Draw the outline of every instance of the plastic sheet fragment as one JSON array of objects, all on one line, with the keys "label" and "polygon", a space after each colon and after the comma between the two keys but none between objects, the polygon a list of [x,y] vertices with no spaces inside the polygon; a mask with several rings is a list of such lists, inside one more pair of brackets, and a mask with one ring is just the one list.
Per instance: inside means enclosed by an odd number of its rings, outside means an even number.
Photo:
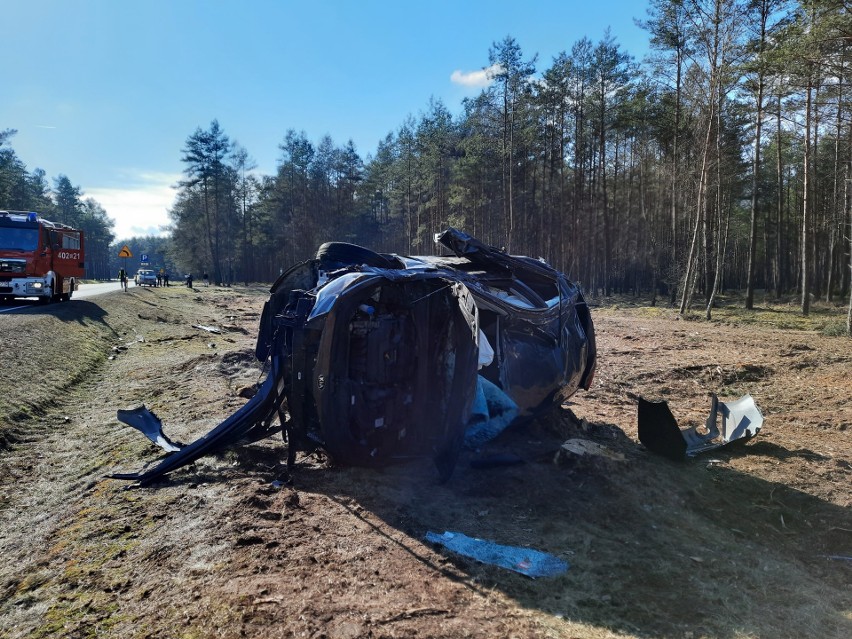
[{"label": "plastic sheet fragment", "polygon": [[548,553],[528,548],[503,545],[486,540],[469,537],[461,533],[447,531],[441,534],[428,531],[425,537],[427,541],[438,544],[460,555],[485,563],[508,569],[533,578],[555,576],[565,572],[569,569],[568,563]]}]

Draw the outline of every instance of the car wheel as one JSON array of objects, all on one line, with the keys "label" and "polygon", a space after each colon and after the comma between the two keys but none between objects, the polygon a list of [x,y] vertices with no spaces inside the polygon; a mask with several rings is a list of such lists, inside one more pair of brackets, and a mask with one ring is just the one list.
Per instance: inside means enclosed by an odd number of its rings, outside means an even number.
[{"label": "car wheel", "polygon": [[357,264],[362,264],[378,268],[398,268],[397,263],[369,249],[358,245],[341,242],[329,242],[321,245],[317,251],[316,258],[322,263],[323,267],[332,268]]}]

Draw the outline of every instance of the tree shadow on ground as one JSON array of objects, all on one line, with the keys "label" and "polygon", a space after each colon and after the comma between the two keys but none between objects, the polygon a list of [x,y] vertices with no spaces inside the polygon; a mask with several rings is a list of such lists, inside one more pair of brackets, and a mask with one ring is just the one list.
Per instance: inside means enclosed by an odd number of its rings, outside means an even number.
[{"label": "tree shadow on ground", "polygon": [[69,302],[59,302],[47,304],[27,299],[15,301],[15,308],[11,308],[4,313],[11,315],[47,315],[52,316],[63,322],[75,321],[80,324],[85,324],[93,321],[102,323],[108,314],[102,307],[95,303],[87,300],[73,300]]},{"label": "tree shadow on ground", "polygon": [[[804,450],[790,451],[769,442],[716,453],[722,460],[676,463],[648,454],[612,424],[592,423],[553,426],[538,422],[506,434],[480,453],[465,452],[451,481],[440,486],[429,463],[421,462],[381,469],[299,469],[294,489],[326,495],[399,546],[409,556],[444,577],[464,581],[475,588],[497,589],[526,608],[564,619],[614,630],[666,637],[683,637],[685,632],[716,637],[851,636],[852,626],[842,599],[852,580],[850,564],[829,559],[849,554],[852,517],[848,510],[791,488],[736,471],[725,463],[725,456],[759,454],[784,459],[799,457],[822,463],[826,458]],[[572,566],[563,576],[534,580],[423,544],[425,532],[455,531],[502,544],[536,548],[567,560]],[[591,440],[625,456],[625,460],[565,457],[554,463],[560,445],[568,436]],[[469,464],[478,454],[519,454],[525,464],[477,471]],[[385,524],[373,523],[363,509]],[[405,535],[388,534],[387,525]]]},{"label": "tree shadow on ground", "polygon": [[[836,558],[849,555],[852,514],[846,509],[800,491],[735,470],[730,460],[756,455],[828,464],[826,456],[760,441],[715,451],[712,456],[679,463],[649,454],[613,424],[577,421],[569,411],[555,411],[554,416],[509,431],[479,451],[464,451],[451,481],[441,485],[429,459],[377,469],[336,468],[321,456],[300,456],[291,484],[286,483],[285,448],[278,440],[238,448],[168,477],[164,483],[190,490],[206,482],[254,485],[233,513],[233,545],[252,558],[234,568],[233,579],[256,579],[252,574],[287,575],[296,565],[302,580],[334,575],[323,596],[310,604],[319,629],[338,588],[344,595],[348,584],[372,581],[388,591],[412,589],[412,574],[443,581],[484,602],[496,591],[516,602],[520,609],[533,611],[558,633],[560,624],[575,622],[610,631],[679,639],[688,634],[726,639],[807,636],[852,637],[852,625],[844,596],[852,582],[852,565]],[[571,564],[566,574],[537,580],[459,556],[423,541],[427,531],[441,533],[449,530],[511,546],[530,547],[556,555]],[[589,440],[615,454],[611,457],[581,457],[559,453],[561,443],[570,438]],[[470,462],[488,455],[517,455],[522,464],[476,469]],[[465,611],[473,627],[493,628],[499,609],[477,606],[479,612]],[[430,614],[457,615],[442,595]]]}]

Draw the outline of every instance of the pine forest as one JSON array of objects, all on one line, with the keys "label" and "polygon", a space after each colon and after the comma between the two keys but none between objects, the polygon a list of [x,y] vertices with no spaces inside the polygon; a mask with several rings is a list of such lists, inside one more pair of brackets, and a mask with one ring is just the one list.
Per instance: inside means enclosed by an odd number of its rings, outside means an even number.
[{"label": "pine forest", "polygon": [[419,254],[434,252],[433,234],[450,225],[512,253],[540,257],[569,275],[592,296],[632,295],[710,316],[716,296],[726,290],[742,290],[746,309],[755,305],[755,295],[795,299],[807,315],[812,301],[850,302],[852,222],[852,5],[839,0],[651,0],[641,21],[651,53],[637,61],[610,32],[576,41],[551,60],[541,60],[510,35],[495,41],[482,59],[491,83],[476,96],[452,106],[433,99],[418,114],[388,125],[389,132],[365,158],[353,145],[323,137],[312,141],[295,123],[282,123],[276,174],[260,175],[251,156],[217,119],[190,132],[182,145],[183,180],[175,186],[170,233],[166,238],[114,238],[108,212],[62,174],[51,182],[41,170],[29,170],[14,153],[14,129],[0,129],[0,209],[35,210],[87,231],[89,277],[108,277],[114,270],[116,239],[142,250],[162,251],[176,271],[207,271],[216,283],[269,282],[293,262],[310,258],[323,241],[346,241],[384,252]]}]

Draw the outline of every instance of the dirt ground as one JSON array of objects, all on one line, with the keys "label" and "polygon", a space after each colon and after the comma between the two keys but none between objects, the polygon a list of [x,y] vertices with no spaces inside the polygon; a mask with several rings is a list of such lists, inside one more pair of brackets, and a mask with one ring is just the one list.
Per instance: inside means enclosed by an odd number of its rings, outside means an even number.
[{"label": "dirt ground", "polygon": [[[186,442],[200,436],[244,403],[240,391],[263,378],[253,350],[264,288],[134,289],[0,316],[0,638],[66,637],[179,638],[223,637],[400,638],[405,637],[712,638],[852,637],[852,341],[825,328],[842,320],[843,309],[822,308],[809,325],[798,320],[795,307],[767,307],[752,314],[719,312],[714,322],[678,320],[672,310],[612,303],[592,309],[600,348],[595,386],[538,421],[504,434],[481,451],[466,452],[450,482],[440,485],[428,460],[379,470],[335,467],[320,456],[300,456],[292,486],[281,484],[286,449],[279,437],[201,460],[150,488],[132,489],[106,474],[137,470],[159,458],[158,449],[115,418],[115,410],[145,404],[160,416],[170,437]],[[726,401],[750,392],[767,419],[758,438],[679,464],[649,453],[637,441],[636,398],[667,399],[682,428],[704,422],[713,391]],[[571,565],[563,576],[534,579],[454,555],[423,540],[426,533],[447,531],[553,553]],[[569,437],[604,445],[612,458],[556,454]],[[519,454],[524,465],[474,470],[471,458],[496,453]],[[191,325],[217,326],[221,335]]]}]

